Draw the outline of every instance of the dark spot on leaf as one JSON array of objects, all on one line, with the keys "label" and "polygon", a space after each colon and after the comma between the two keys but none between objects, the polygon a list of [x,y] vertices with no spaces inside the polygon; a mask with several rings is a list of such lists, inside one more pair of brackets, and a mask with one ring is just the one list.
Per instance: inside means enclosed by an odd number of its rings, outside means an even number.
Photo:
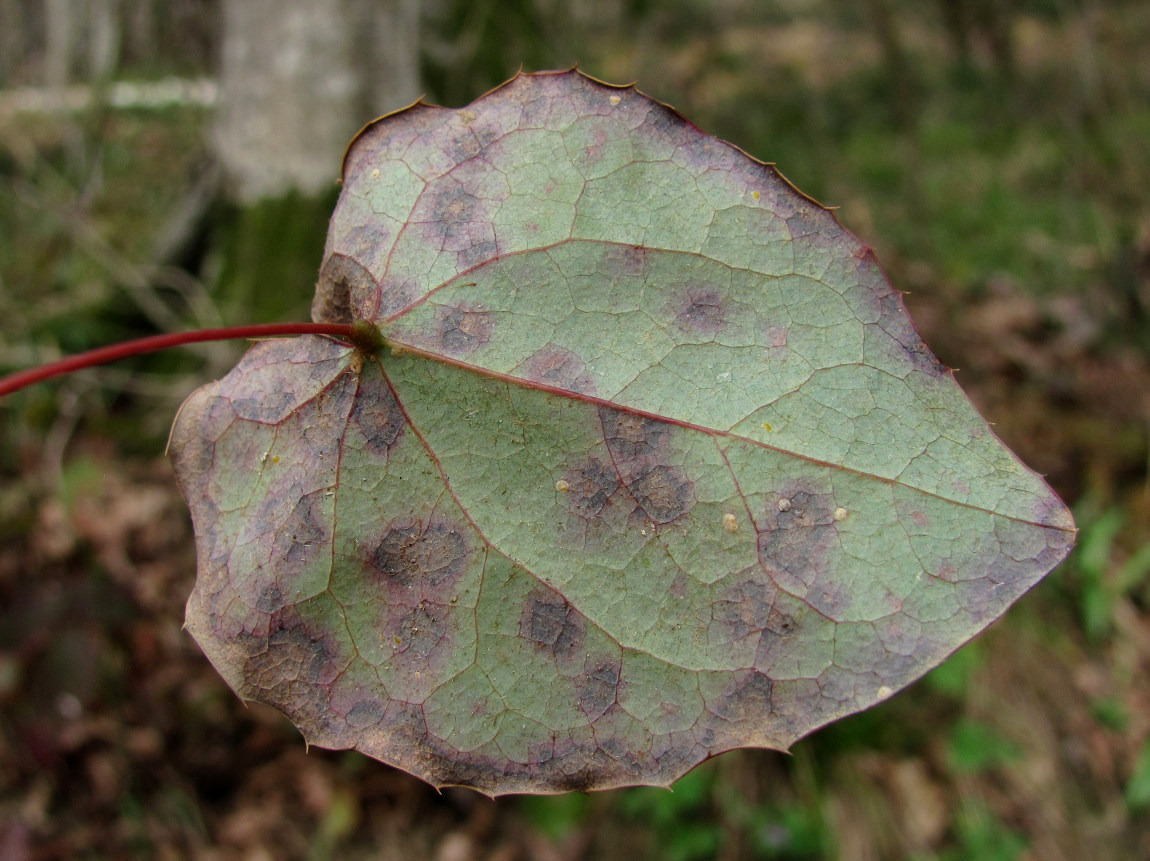
[{"label": "dark spot on leaf", "polygon": [[418,543],[422,530],[420,524],[416,523],[405,526],[394,526],[387,531],[371,555],[370,561],[374,568],[387,578],[407,584],[415,580],[419,573],[412,559],[412,549]]},{"label": "dark spot on leaf", "polygon": [[550,787],[559,792],[585,792],[596,786],[599,782],[599,776],[590,771],[586,769],[570,774],[558,774],[551,780]]},{"label": "dark spot on leaf", "polygon": [[608,247],[607,251],[604,257],[604,273],[609,276],[621,275],[626,276],[634,276],[641,275],[645,270],[647,250],[643,246],[625,245],[613,245]]},{"label": "dark spot on leaf", "polygon": [[727,322],[722,298],[717,291],[709,287],[693,286],[688,289],[676,308],[675,323],[681,330],[707,336],[713,336],[724,328]]},{"label": "dark spot on leaf", "polygon": [[638,459],[655,457],[660,451],[669,438],[671,426],[667,423],[633,413],[600,406],[599,413],[604,431],[604,436],[613,456],[619,461],[633,461]]},{"label": "dark spot on leaf", "polygon": [[378,303],[375,310],[376,315],[380,317],[389,317],[410,307],[416,300],[417,289],[415,284],[402,276],[386,275],[381,283],[378,294]]},{"label": "dark spot on leaf", "polygon": [[250,397],[233,400],[232,407],[236,416],[244,420],[269,424],[278,424],[287,416],[296,402],[295,398],[288,392],[281,390],[271,390],[258,397]]},{"label": "dark spot on leaf", "polygon": [[526,379],[575,393],[590,394],[594,393],[594,385],[583,361],[574,353],[564,348],[549,343],[527,359],[516,369],[519,375]]},{"label": "dark spot on leaf", "polygon": [[480,142],[471,130],[467,130],[454,137],[449,146],[451,158],[457,162],[463,162],[478,155],[483,150]]},{"label": "dark spot on leaf", "polygon": [[698,132],[691,128],[679,113],[668,106],[657,103],[652,103],[642,127],[644,135],[651,135],[664,138],[677,143],[685,143],[693,131],[696,136]]},{"label": "dark spot on leaf", "polygon": [[273,583],[266,586],[261,590],[256,602],[256,609],[267,613],[271,613],[281,609],[284,603],[284,598],[281,587],[277,584]]},{"label": "dark spot on leaf", "polygon": [[592,458],[584,463],[573,466],[564,473],[569,491],[562,494],[562,500],[573,513],[584,518],[593,518],[601,512],[611,497],[621,487],[618,473],[614,467],[596,458]]},{"label": "dark spot on leaf", "polygon": [[329,722],[327,686],[339,671],[333,651],[324,638],[311,635],[297,616],[285,610],[273,615],[264,647],[250,655],[244,660],[242,695],[276,707],[295,719],[325,726]]},{"label": "dark spot on leaf", "polygon": [[582,647],[586,631],[586,627],[582,617],[565,599],[551,591],[536,590],[527,597],[520,621],[520,635],[536,645],[562,659],[570,658]]},{"label": "dark spot on leaf", "polygon": [[456,355],[469,353],[488,342],[492,327],[490,315],[485,311],[464,309],[452,307],[441,307],[438,312],[437,333],[439,342],[445,352]]},{"label": "dark spot on leaf", "polygon": [[755,670],[738,671],[734,676],[734,689],[731,694],[714,704],[713,711],[720,717],[728,721],[735,722],[751,721],[760,722],[766,719],[771,713],[772,680],[766,675]]},{"label": "dark spot on leaf", "polygon": [[382,721],[391,737],[409,750],[416,749],[424,744],[428,736],[426,721],[422,708],[419,704],[393,699],[386,704]]},{"label": "dark spot on leaf", "polygon": [[467,567],[467,549],[465,540],[459,532],[445,524],[432,523],[425,529],[417,522],[406,525],[393,525],[385,534],[369,557],[370,565],[388,581],[401,586],[410,586],[420,583],[433,587],[443,585],[462,576]]},{"label": "dark spot on leaf", "polygon": [[[314,509],[316,502],[315,495],[301,497],[294,507],[287,521],[277,533],[276,540],[277,549],[291,568],[296,568],[312,560],[317,548],[327,542],[329,532],[323,522],[323,513],[322,508],[318,516]],[[287,543],[286,549],[280,545]]]},{"label": "dark spot on leaf", "polygon": [[808,201],[799,201],[795,213],[787,219],[788,228],[795,239],[817,233],[822,233],[828,227],[831,217],[828,212]]},{"label": "dark spot on leaf", "polygon": [[579,708],[591,720],[595,720],[604,713],[617,700],[617,691],[620,679],[620,666],[617,662],[601,663],[576,679],[576,687]]},{"label": "dark spot on leaf", "polygon": [[[461,270],[469,269],[481,263],[491,260],[497,256],[498,248],[494,239],[485,239],[475,241],[458,250],[456,254],[456,265]],[[485,226],[484,230],[491,230]]]},{"label": "dark spot on leaf", "polygon": [[471,125],[453,138],[449,146],[450,152],[454,161],[462,163],[479,155],[499,137],[495,128]]},{"label": "dark spot on leaf", "polygon": [[766,580],[766,575],[759,569],[728,576],[723,583],[723,589],[712,605],[712,617],[724,640],[734,643],[759,632],[769,625],[769,616],[777,589]]},{"label": "dark spot on leaf", "polygon": [[668,523],[686,514],[693,508],[695,501],[693,489],[693,482],[673,467],[659,465],[642,469],[634,479],[628,482],[627,487],[649,518],[656,523]]},{"label": "dark spot on leaf", "polygon": [[798,622],[793,615],[772,608],[767,619],[766,630],[779,637],[788,637],[793,635],[797,628]]},{"label": "dark spot on leaf", "polygon": [[[764,519],[765,528],[758,536],[758,554],[761,562],[785,589],[802,597],[824,567],[828,548],[837,541],[837,531],[834,525],[833,513],[835,507],[829,494],[812,492],[808,490],[796,490],[780,498],[781,508],[773,502],[768,503]],[[780,580],[779,574],[787,575]]]},{"label": "dark spot on leaf", "polygon": [[744,173],[747,164],[739,158],[736,150],[724,142],[713,137],[704,135],[695,137],[681,144],[676,153],[676,157],[684,160],[690,165],[713,171],[735,172]]},{"label": "dark spot on leaf", "polygon": [[346,718],[348,725],[355,729],[360,730],[374,726],[379,723],[384,713],[383,704],[377,700],[365,700],[357,703],[352,707]]},{"label": "dark spot on leaf", "polygon": [[370,272],[355,260],[342,254],[335,253],[330,255],[323,263],[312,308],[312,318],[318,322],[351,323],[354,318],[352,309],[356,299],[362,301],[378,292],[378,284]]},{"label": "dark spot on leaf", "polygon": [[438,233],[448,239],[455,239],[466,234],[469,225],[475,221],[479,206],[479,198],[465,190],[462,186],[454,185],[439,194],[432,207],[433,219]]},{"label": "dark spot on leaf", "polygon": [[362,378],[351,414],[351,420],[358,425],[365,437],[369,449],[378,454],[385,455],[397,441],[405,426],[405,419],[387,382],[380,377],[372,375]]},{"label": "dark spot on leaf", "polygon": [[397,646],[397,651],[409,650],[423,658],[429,657],[440,643],[444,641],[447,631],[446,618],[449,612],[446,607],[421,602],[421,604],[403,618],[400,623],[400,631],[397,635],[401,641]]}]

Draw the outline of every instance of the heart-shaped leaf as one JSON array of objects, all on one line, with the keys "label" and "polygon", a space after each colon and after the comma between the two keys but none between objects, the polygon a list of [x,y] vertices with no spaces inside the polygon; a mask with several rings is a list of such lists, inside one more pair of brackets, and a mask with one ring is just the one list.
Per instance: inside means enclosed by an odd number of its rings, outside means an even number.
[{"label": "heart-shaped leaf", "polygon": [[630,87],[611,87],[574,72],[521,75],[462,111],[419,104],[369,125],[350,146],[314,309],[318,320],[375,322],[392,347],[375,354],[315,336],[257,344],[230,375],[192,395],[173,428],[172,455],[197,528],[199,577],[188,607],[188,628],[237,693],[282,708],[315,745],[357,749],[439,785],[460,783],[492,794],[668,783],[707,757],[741,745],[784,748],[822,724],[872,705],[923,674],[999,615],[1069,551],[1075,533],[1068,510],[994,436],[919,336],[869,250],[775,172]]}]

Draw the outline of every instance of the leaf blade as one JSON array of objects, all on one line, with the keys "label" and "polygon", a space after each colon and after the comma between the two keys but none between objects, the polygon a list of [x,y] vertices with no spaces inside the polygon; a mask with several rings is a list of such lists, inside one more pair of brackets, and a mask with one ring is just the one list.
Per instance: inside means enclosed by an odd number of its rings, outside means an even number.
[{"label": "leaf blade", "polygon": [[630,88],[612,88],[573,72],[519,77],[460,112],[419,105],[371,125],[350,147],[315,304],[315,315],[374,320],[395,349],[373,358],[316,338],[255,348],[226,379],[195,394],[173,428],[173,458],[196,525],[200,571],[187,625],[234,689],[284,709],[314,744],[357,748],[438,784],[464,784],[492,794],[669,782],[705,758],[737,746],[785,747],[824,723],[875,703],[929,670],[1005,610],[1070,550],[1074,523],[1050,489],[1001,445],[920,338],[870,252],[776,173]]}]

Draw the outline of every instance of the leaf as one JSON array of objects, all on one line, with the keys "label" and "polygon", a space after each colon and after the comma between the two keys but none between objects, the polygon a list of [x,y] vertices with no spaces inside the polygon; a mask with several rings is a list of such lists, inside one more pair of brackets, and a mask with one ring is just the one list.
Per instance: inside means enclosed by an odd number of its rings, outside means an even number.
[{"label": "leaf", "polygon": [[197,531],[199,571],[186,626],[239,696],[280,707],[317,746],[357,749],[439,785],[462,784],[495,795],[669,783],[706,758],[737,746],[785,748],[817,727],[890,697],[985,627],[1068,553],[1075,534],[1070,514],[1049,488],[998,441],[918,334],[871,254],[822,207],[798,193],[772,168],[717,140],[631,87],[611,87],[573,71],[519,76],[461,111],[418,104],[369,125],[350,146],[313,310],[317,320],[375,322],[391,346],[375,355],[318,337],[257,343],[229,376],[192,394],[174,425],[171,452]]}]

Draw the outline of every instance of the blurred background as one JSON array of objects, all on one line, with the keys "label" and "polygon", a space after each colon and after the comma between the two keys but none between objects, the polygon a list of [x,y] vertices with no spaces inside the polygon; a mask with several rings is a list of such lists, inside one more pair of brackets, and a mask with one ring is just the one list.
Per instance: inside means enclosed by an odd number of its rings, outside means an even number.
[{"label": "blurred background", "polygon": [[1150,856],[1150,98],[1150,5],[1141,0],[310,0],[0,0],[0,373],[129,337],[221,324],[307,319],[344,145],[365,121],[418,98],[460,107],[517,71],[572,66],[613,83],[630,82],[780,170],[874,248],[922,332],[1006,442],[1073,505],[1081,532],[1075,554],[988,631],[903,694],[780,752],[734,751],[699,767],[668,791],[648,789],[492,801],[461,789],[443,792],[356,754],[309,750],[278,712],[239,703],[180,628],[195,570],[189,524],[163,452],[168,427],[183,396],[231,367],[243,344],[205,345],[86,372],[9,397],[0,408],[0,859],[146,858],[532,859],[1125,859]]}]

